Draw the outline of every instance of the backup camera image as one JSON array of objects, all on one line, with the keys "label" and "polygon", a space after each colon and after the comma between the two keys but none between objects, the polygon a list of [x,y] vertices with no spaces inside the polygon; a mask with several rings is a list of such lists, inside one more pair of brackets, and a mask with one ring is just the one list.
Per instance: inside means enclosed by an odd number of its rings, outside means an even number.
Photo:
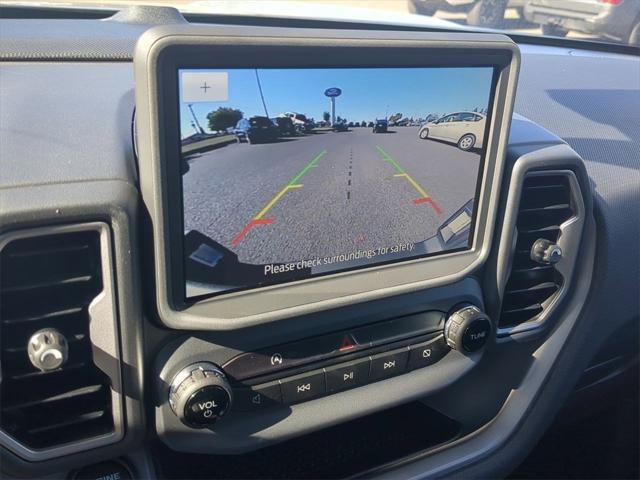
[{"label": "backup camera image", "polygon": [[483,156],[494,69],[489,67],[449,68],[223,69],[187,69],[179,70],[181,158],[184,222],[184,261],[187,298],[304,279],[309,277],[468,249],[472,241],[474,212]]}]

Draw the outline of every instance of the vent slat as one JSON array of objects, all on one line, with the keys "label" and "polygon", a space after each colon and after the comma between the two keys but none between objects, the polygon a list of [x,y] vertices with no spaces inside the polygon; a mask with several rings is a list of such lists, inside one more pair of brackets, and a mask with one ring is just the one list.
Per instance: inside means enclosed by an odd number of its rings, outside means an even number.
[{"label": "vent slat", "polygon": [[63,316],[81,313],[84,307],[73,307],[64,309],[51,312],[45,312],[40,314],[21,317],[13,318],[4,318],[1,323],[8,324],[22,324],[26,322],[33,322],[52,319]]},{"label": "vent slat", "polygon": [[[109,377],[94,365],[89,330],[88,306],[102,289],[100,233],[92,230],[16,239],[8,242],[0,253],[2,268],[0,272],[0,359],[2,378],[0,385],[0,421],[3,430],[22,444],[32,449],[43,449],[80,441],[115,431],[111,407],[111,383]],[[55,328],[66,338],[68,346],[68,361],[54,371],[43,372],[35,368],[29,360],[27,348],[30,337],[42,328]]]},{"label": "vent slat", "polygon": [[544,239],[556,243],[560,234],[560,226],[574,215],[571,199],[571,192],[569,182],[566,176],[549,173],[549,175],[538,175],[526,177],[523,185],[516,225],[517,239],[510,273],[504,293],[499,323],[499,328],[513,327],[533,320],[545,309],[542,305],[561,288],[562,278],[553,266],[539,264],[531,260],[531,248],[538,239]]},{"label": "vent slat", "polygon": [[78,253],[82,251],[87,251],[91,246],[84,244],[80,245],[54,246],[48,248],[36,248],[28,250],[7,253],[10,258],[45,256],[54,254],[59,255],[63,253]]},{"label": "vent slat", "polygon": [[100,410],[68,418],[67,420],[61,421],[57,423],[46,424],[39,427],[32,428],[27,430],[30,435],[34,435],[42,433],[47,431],[56,430],[62,427],[70,426],[101,418],[106,414],[104,410]]},{"label": "vent slat", "polygon": [[64,371],[65,372],[80,370],[88,365],[84,362],[77,362],[72,364],[66,363],[62,368],[50,371],[44,372],[38,370],[34,370],[30,372],[15,374],[7,377],[14,380],[20,380],[49,375]]},{"label": "vent slat", "polygon": [[70,285],[80,283],[86,283],[91,281],[92,277],[91,275],[84,275],[82,276],[77,276],[69,278],[63,278],[47,280],[36,283],[27,284],[4,288],[2,294],[8,294],[18,292],[30,291],[61,285]]},{"label": "vent slat", "polygon": [[550,289],[557,289],[557,284],[553,282],[546,282],[539,284],[526,288],[522,288],[505,291],[507,295],[512,295],[528,293],[535,292],[544,291]]},{"label": "vent slat", "polygon": [[77,284],[59,284],[40,291],[35,294],[26,290],[9,293],[0,293],[0,316],[11,319],[23,316],[38,317],[50,311],[57,311],[80,307],[87,307],[99,291],[97,282]]},{"label": "vent slat", "polygon": [[9,413],[21,409],[27,409],[30,407],[37,407],[51,403],[55,403],[64,400],[77,398],[95,393],[104,388],[101,384],[96,384],[76,389],[46,398],[39,399],[35,401],[24,402],[9,406],[4,408],[5,411]]},{"label": "vent slat", "polygon": [[567,203],[565,204],[559,204],[547,205],[538,207],[526,208],[521,208],[519,213],[524,214],[535,213],[546,212],[556,210],[560,210],[562,211],[570,209],[570,205]]}]

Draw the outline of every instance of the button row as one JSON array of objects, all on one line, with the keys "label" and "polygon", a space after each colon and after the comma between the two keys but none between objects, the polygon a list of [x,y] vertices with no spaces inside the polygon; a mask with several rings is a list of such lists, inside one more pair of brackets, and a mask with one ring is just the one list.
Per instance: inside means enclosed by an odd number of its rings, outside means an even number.
[{"label": "button row", "polygon": [[363,385],[372,382],[388,378],[416,369],[432,365],[444,357],[449,350],[442,336],[424,342],[395,350],[378,354],[271,382],[251,387],[234,389],[235,409],[242,411],[260,409],[281,403],[288,404],[298,403]]},{"label": "button row", "polygon": [[244,353],[235,357],[222,366],[228,376],[237,381],[241,381],[258,376],[270,374],[290,368],[343,355],[349,353],[443,330],[445,314],[438,311],[429,311],[355,328],[351,330],[315,337],[254,352]]}]

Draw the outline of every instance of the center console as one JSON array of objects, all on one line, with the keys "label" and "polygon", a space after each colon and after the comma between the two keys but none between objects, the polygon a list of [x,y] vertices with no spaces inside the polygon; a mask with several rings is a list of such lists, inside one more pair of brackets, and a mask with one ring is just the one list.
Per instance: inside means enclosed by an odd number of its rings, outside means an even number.
[{"label": "center console", "polygon": [[[580,159],[554,136],[512,113],[519,62],[518,48],[503,36],[388,32],[336,32],[232,27],[171,26],[152,29],[138,43],[135,65],[141,191],[149,218],[154,307],[160,322],[174,333],[154,358],[154,420],[159,440],[173,451],[212,455],[245,454],[375,414],[416,401],[438,403],[438,397],[461,399],[460,386],[487,376],[487,368],[509,350],[515,366],[530,354],[530,348],[510,350],[517,335],[534,339],[549,328],[554,309],[561,305],[572,278],[585,221],[585,178]],[[468,408],[460,430],[467,435],[488,421],[507,394],[500,388]]]}]

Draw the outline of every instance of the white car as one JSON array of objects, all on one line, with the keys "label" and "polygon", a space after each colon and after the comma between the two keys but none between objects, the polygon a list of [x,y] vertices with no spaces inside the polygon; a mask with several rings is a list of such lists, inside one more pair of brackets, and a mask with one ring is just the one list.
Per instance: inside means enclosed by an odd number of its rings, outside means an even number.
[{"label": "white car", "polygon": [[286,112],[279,115],[279,117],[286,117],[291,119],[297,131],[305,131],[309,128],[308,121],[307,117],[305,115],[295,112]]},{"label": "white car", "polygon": [[486,119],[485,115],[475,112],[454,112],[443,117],[433,122],[429,122],[422,126],[419,131],[419,136],[422,140],[431,138],[457,144],[460,149],[466,151],[476,148],[482,148],[486,123]]}]

